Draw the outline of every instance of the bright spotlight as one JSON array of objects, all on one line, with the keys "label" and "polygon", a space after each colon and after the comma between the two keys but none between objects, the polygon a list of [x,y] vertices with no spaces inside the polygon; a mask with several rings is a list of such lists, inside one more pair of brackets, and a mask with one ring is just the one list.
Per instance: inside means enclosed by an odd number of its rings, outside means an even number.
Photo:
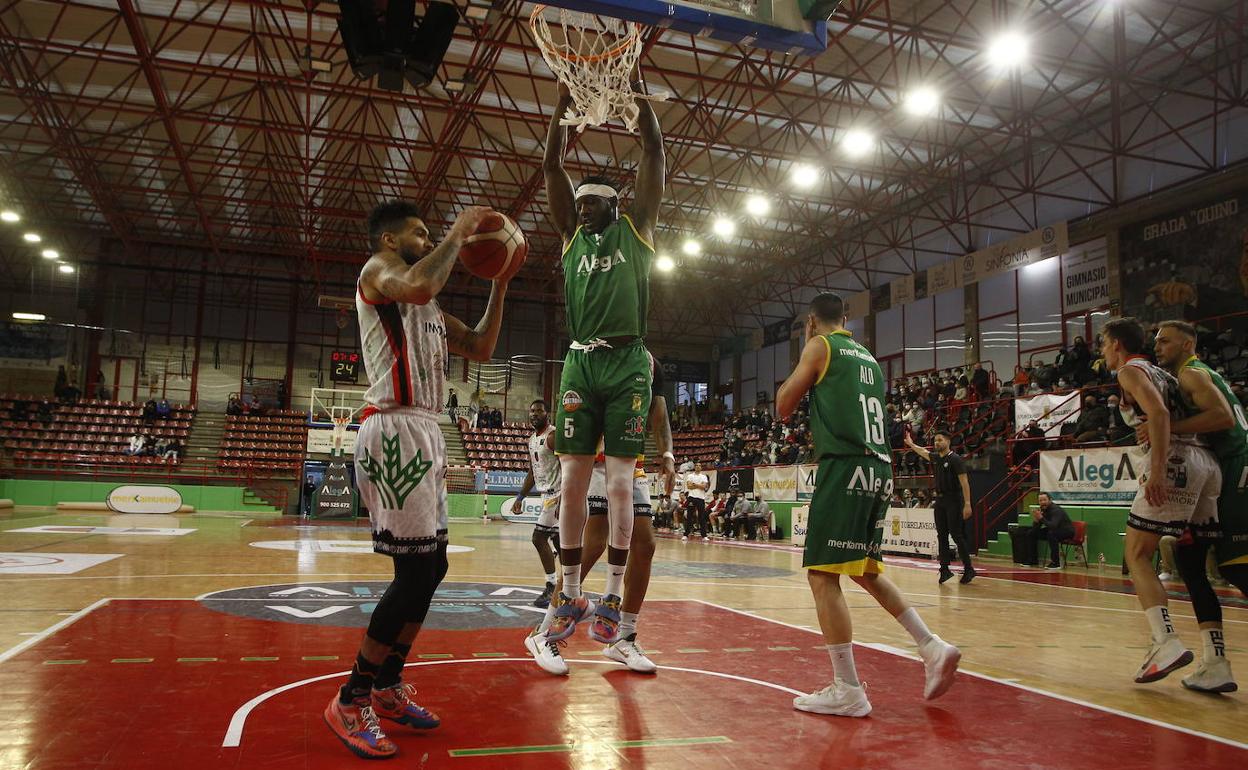
[{"label": "bright spotlight", "polygon": [[1017,67],[1027,60],[1029,43],[1026,37],[1017,32],[1011,31],[1000,34],[991,42],[987,50],[987,57],[990,64],[1001,69],[1008,69]]},{"label": "bright spotlight", "polygon": [[712,226],[713,233],[722,238],[728,238],[734,235],[736,228],[736,224],[731,219],[721,216],[715,219]]},{"label": "bright spotlight", "polygon": [[906,111],[915,116],[926,116],[935,113],[939,106],[940,102],[939,94],[933,89],[926,87],[921,87],[908,93],[905,98],[904,103]]},{"label": "bright spotlight", "polygon": [[874,147],[875,141],[874,137],[869,132],[858,129],[854,129],[847,132],[843,138],[841,144],[845,152],[852,157],[859,157],[865,155]]},{"label": "bright spotlight", "polygon": [[656,260],[655,267],[662,272],[670,272],[674,269],[675,264],[672,258],[665,254],[661,254]]},{"label": "bright spotlight", "polygon": [[42,240],[40,235],[36,233],[32,232],[28,232],[23,235],[24,240],[29,243],[38,243]]},{"label": "bright spotlight", "polygon": [[59,258],[59,254],[56,250],[52,249],[45,249],[41,252],[41,256],[46,259],[55,260]]},{"label": "bright spotlight", "polygon": [[0,220],[7,223],[14,223],[19,222],[21,218],[19,214],[11,210],[0,211]]},{"label": "bright spotlight", "polygon": [[75,268],[73,266],[66,264],[61,264],[58,268],[59,271],[64,274],[71,274],[75,272]]},{"label": "bright spotlight", "polygon": [[759,217],[765,216],[770,212],[771,204],[767,198],[757,195],[753,195],[747,198],[745,206],[747,213],[752,216]]},{"label": "bright spotlight", "polygon": [[701,245],[697,240],[689,239],[683,243],[682,248],[683,253],[690,256],[698,256],[701,252]]},{"label": "bright spotlight", "polygon": [[802,188],[808,188],[813,186],[818,180],[818,171],[815,167],[804,164],[799,164],[793,168],[792,175],[792,180],[795,185]]},{"label": "bright spotlight", "polygon": [[46,320],[46,315],[40,313],[12,312],[12,318],[16,320],[35,321],[42,321]]}]

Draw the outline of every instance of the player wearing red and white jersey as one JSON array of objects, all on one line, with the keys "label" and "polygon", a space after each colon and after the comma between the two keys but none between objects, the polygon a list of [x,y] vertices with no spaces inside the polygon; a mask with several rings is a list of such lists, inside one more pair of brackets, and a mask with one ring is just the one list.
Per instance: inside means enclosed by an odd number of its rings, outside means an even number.
[{"label": "player wearing red and white jersey", "polygon": [[460,214],[444,241],[435,247],[418,209],[408,201],[393,201],[376,206],[367,220],[373,253],[359,275],[356,304],[365,366],[370,382],[355,451],[356,485],[369,512],[374,550],[392,557],[395,578],[375,607],[350,676],[325,709],[324,720],[351,752],[369,759],[394,757],[398,750],[381,729],[379,717],[423,730],[439,726],[438,716],[411,701],[416,690],[400,681],[405,659],[423,623],[436,588],[447,571],[446,449],[438,421],[448,351],[473,360],[487,360],[495,350],[508,278],[495,281],[484,317],[473,330],[439,308],[436,298],[449,277],[464,238],[473,233],[491,209],[471,206]]}]

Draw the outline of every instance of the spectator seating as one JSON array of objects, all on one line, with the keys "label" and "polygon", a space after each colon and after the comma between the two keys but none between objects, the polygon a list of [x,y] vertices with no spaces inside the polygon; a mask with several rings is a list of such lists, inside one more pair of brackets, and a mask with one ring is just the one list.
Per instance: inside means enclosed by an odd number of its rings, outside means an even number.
[{"label": "spectator seating", "polygon": [[306,450],[307,438],[306,412],[294,410],[276,410],[263,415],[227,415],[220,453],[219,466],[222,470],[271,471],[293,476],[299,471]]},{"label": "spectator seating", "polygon": [[181,461],[150,456],[134,457],[124,454],[132,434],[150,435],[155,439],[177,439],[185,446],[195,412],[194,406],[174,405],[170,418],[142,419],[142,403],[95,400],[83,400],[73,404],[50,403],[50,413],[46,418],[40,415],[39,406],[48,399],[5,393],[0,399],[0,432],[5,450],[17,466],[40,466],[67,463],[95,465],[176,465]]},{"label": "spectator seating", "polygon": [[532,427],[526,423],[509,423],[500,428],[470,428],[462,430],[462,438],[469,464],[492,470],[509,470],[526,471],[530,469],[527,454],[527,439],[532,433]]},{"label": "spectator seating", "polygon": [[700,425],[684,431],[673,433],[673,454],[682,462],[686,460],[696,462],[701,462],[708,466],[712,465],[719,457],[724,431],[724,425]]}]

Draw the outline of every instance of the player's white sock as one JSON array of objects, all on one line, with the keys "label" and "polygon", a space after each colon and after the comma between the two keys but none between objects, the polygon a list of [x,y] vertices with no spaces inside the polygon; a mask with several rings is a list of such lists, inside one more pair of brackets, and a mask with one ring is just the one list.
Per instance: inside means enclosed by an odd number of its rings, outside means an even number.
[{"label": "player's white sock", "polygon": [[623,590],[623,584],[626,565],[617,565],[609,563],[604,595],[609,595],[622,596]]},{"label": "player's white sock", "polygon": [[623,611],[621,613],[621,620],[619,628],[619,639],[625,639],[636,633],[637,625],[638,613],[634,613]]},{"label": "player's white sock", "polygon": [[1212,661],[1218,657],[1225,657],[1225,637],[1222,629],[1214,628],[1201,629],[1201,633],[1203,641],[1203,652],[1202,661]]},{"label": "player's white sock", "polygon": [[1145,614],[1150,625],[1153,641],[1159,641],[1170,635],[1175,633],[1173,625],[1171,621],[1167,607],[1159,605],[1145,609]]},{"label": "player's white sock", "polygon": [[860,685],[853,657],[852,642],[851,643],[835,644],[826,645],[833,665],[836,678],[850,685],[855,687]]},{"label": "player's white sock", "polygon": [[909,608],[896,617],[897,620],[912,637],[915,643],[921,648],[933,635],[914,608]]},{"label": "player's white sock", "polygon": [[545,634],[548,630],[554,618],[556,610],[556,602],[552,601],[545,611],[543,619],[538,628],[538,633]]},{"label": "player's white sock", "polygon": [[545,574],[545,580],[547,584],[552,584],[556,583],[556,572],[550,572]]},{"label": "player's white sock", "polygon": [[576,564],[568,565],[562,565],[563,585],[562,593],[570,598],[577,598],[581,596],[581,564]]}]

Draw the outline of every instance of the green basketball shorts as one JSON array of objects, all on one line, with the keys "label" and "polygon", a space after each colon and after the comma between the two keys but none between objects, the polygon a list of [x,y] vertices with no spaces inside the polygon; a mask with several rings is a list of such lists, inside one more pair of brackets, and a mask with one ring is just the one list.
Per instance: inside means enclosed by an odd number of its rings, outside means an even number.
[{"label": "green basketball shorts", "polygon": [[560,454],[595,455],[601,438],[605,455],[617,457],[640,457],[644,452],[644,444],[651,398],[651,370],[649,356],[642,341],[638,340],[624,348],[601,348],[590,351],[570,350],[565,358],[560,385],[556,418],[556,452]]},{"label": "green basketball shorts", "polygon": [[820,460],[810,507],[807,538],[803,556],[803,568],[855,576],[883,572],[882,543],[884,523],[893,487],[891,464],[869,456],[827,456]]},{"label": "green basketball shorts", "polygon": [[1222,483],[1217,505],[1221,536],[1215,546],[1217,558],[1220,566],[1239,564],[1248,564],[1248,452],[1237,456],[1220,460]]}]

